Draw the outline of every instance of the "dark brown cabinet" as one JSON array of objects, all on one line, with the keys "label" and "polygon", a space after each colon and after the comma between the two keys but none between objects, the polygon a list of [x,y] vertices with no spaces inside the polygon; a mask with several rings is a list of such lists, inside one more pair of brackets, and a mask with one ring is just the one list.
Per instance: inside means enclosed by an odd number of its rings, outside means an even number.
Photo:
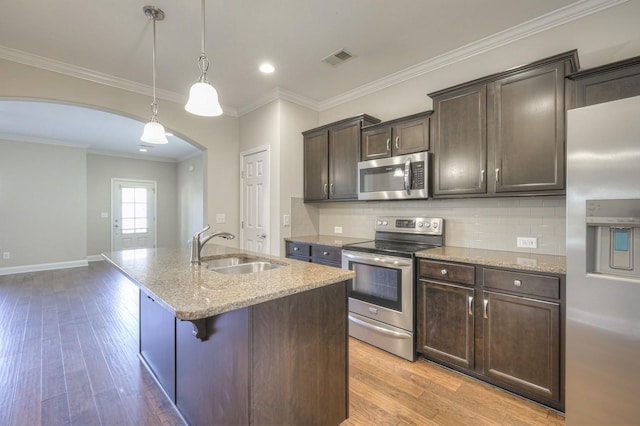
[{"label": "dark brown cabinet", "polygon": [[434,173],[434,197],[448,197],[462,195],[489,196],[563,193],[565,178],[564,168],[566,92],[564,83],[566,75],[577,68],[577,53],[573,51],[448,89],[430,94],[434,101],[432,137],[435,158]]},{"label": "dark brown cabinet", "polygon": [[428,358],[536,401],[560,410],[564,409],[563,382],[563,319],[563,276],[541,274],[471,265],[420,259],[418,263],[417,335],[418,351]]},{"label": "dark brown cabinet", "polygon": [[175,402],[176,394],[176,385],[175,364],[176,360],[175,347],[175,318],[172,314],[153,299],[140,291],[139,296],[139,308],[140,312],[139,327],[140,344],[139,351],[143,359],[154,373],[156,378],[171,400]]},{"label": "dark brown cabinet", "polygon": [[577,72],[568,77],[575,85],[575,102],[577,107],[587,106],[621,99],[640,95],[640,56],[628,59]]},{"label": "dark brown cabinet", "polygon": [[361,126],[377,123],[380,120],[362,113],[361,115],[304,132],[304,202],[310,202],[332,200],[357,200],[357,164],[360,158]]},{"label": "dark brown cabinet", "polygon": [[341,247],[327,245],[314,243],[308,243],[292,241],[286,241],[286,257],[288,258],[341,268],[341,261],[342,251]]},{"label": "dark brown cabinet", "polygon": [[425,112],[378,124],[369,126],[362,129],[362,160],[369,160],[430,150],[429,137],[429,127],[431,111]]}]

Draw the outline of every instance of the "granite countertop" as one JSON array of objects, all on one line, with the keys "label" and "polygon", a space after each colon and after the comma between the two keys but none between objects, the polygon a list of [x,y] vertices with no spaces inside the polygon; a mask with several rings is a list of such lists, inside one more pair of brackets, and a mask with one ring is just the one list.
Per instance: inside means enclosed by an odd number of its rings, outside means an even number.
[{"label": "granite countertop", "polygon": [[445,246],[416,252],[417,258],[423,258],[448,261],[453,261],[499,267],[517,269],[529,271],[563,274],[566,274],[566,257],[562,256],[531,254],[527,253],[468,248]]},{"label": "granite countertop", "polygon": [[145,249],[103,253],[103,257],[139,286],[141,290],[160,303],[182,320],[195,320],[204,318],[286,296],[310,290],[353,278],[356,273],[347,270],[240,250],[209,243],[205,246],[202,253],[202,261],[233,255],[242,255],[267,259],[287,266],[255,273],[227,275],[208,270],[206,265],[194,266],[190,265],[190,251],[186,249]]},{"label": "granite countertop", "polygon": [[345,244],[349,244],[358,243],[365,241],[369,241],[372,239],[360,238],[344,237],[335,235],[331,236],[325,235],[308,235],[310,236],[287,237],[286,236],[285,241],[307,243],[311,243],[327,245],[332,246],[341,247]]}]

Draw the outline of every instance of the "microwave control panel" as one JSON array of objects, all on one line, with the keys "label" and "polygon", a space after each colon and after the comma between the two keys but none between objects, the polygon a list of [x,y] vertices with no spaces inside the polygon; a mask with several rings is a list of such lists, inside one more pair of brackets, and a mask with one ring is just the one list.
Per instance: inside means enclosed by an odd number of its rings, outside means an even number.
[{"label": "microwave control panel", "polygon": [[425,169],[423,160],[418,162],[411,162],[411,177],[412,175],[411,189],[423,189],[425,186]]}]

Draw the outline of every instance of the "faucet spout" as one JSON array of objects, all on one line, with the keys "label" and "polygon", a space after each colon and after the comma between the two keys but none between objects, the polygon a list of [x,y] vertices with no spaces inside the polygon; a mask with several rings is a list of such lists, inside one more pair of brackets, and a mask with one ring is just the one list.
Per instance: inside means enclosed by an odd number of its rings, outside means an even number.
[{"label": "faucet spout", "polygon": [[206,236],[202,237],[203,234],[211,228],[208,224],[204,229],[194,234],[192,238],[191,253],[191,258],[190,260],[191,264],[201,264],[201,253],[202,249],[206,243],[210,240],[215,237],[219,237],[224,238],[230,240],[235,238],[235,235],[223,231],[215,232]]}]

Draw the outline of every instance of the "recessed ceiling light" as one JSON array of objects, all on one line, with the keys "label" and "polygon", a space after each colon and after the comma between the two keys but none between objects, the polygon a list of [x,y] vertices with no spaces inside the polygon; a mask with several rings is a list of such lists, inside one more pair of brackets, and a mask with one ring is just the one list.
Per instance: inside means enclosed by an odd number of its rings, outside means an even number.
[{"label": "recessed ceiling light", "polygon": [[273,73],[275,70],[274,66],[268,63],[264,63],[259,66],[260,71],[267,74]]}]

